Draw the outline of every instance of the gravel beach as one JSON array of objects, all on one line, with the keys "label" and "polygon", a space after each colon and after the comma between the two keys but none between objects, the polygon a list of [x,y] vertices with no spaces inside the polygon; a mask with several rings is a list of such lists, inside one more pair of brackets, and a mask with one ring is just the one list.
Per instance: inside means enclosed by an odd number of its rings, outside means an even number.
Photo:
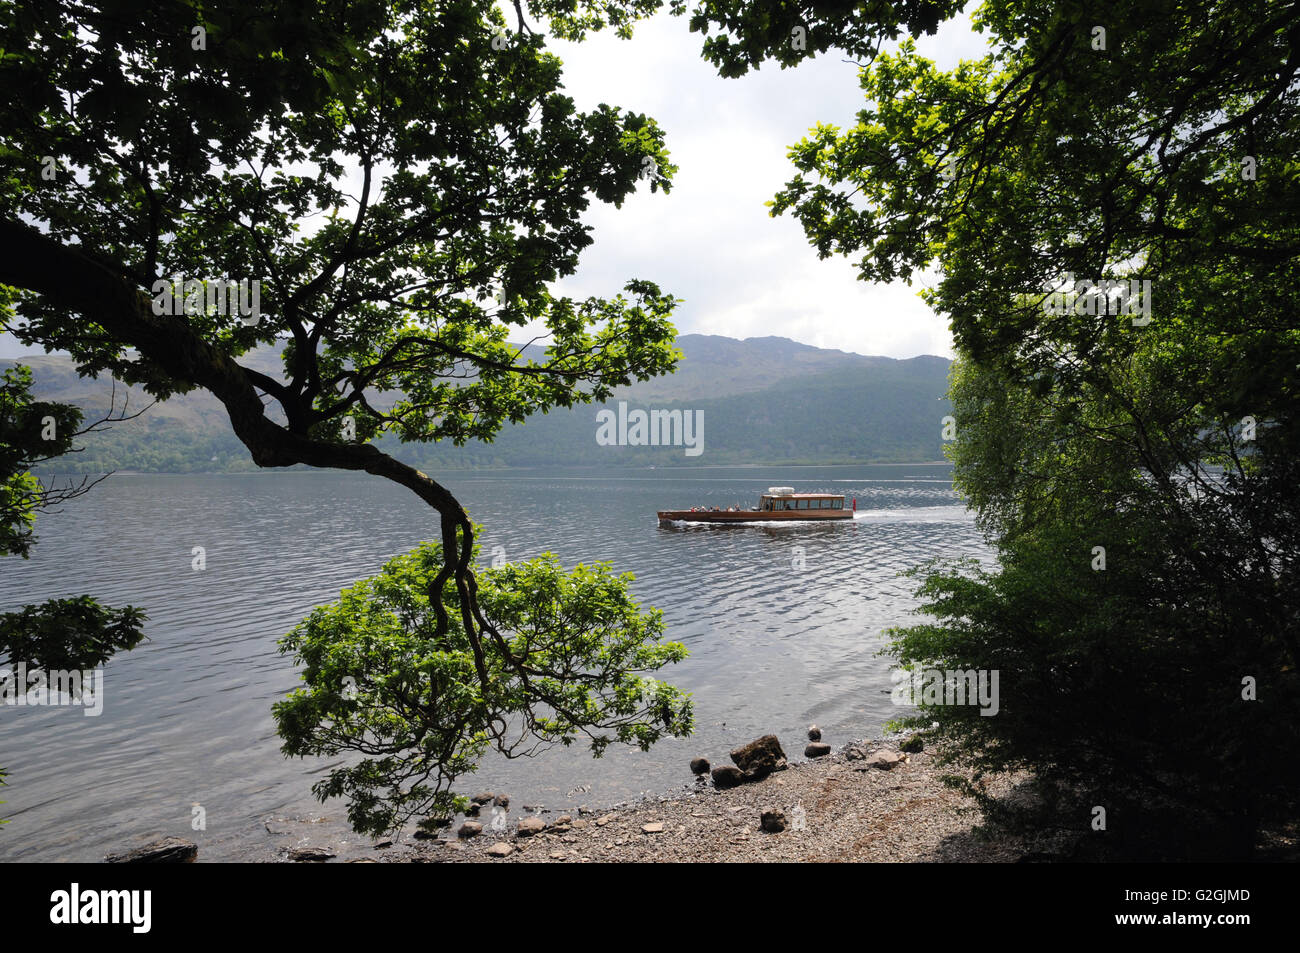
[{"label": "gravel beach", "polygon": [[[614,810],[575,814],[511,811],[505,831],[481,818],[482,831],[469,837],[456,824],[444,829],[437,838],[403,842],[375,852],[375,860],[387,862],[657,862],[1011,862],[1030,849],[1014,838],[981,839],[971,832],[980,819],[970,800],[945,787],[931,753],[902,754],[895,743],[861,741],[826,755],[776,771],[762,780],[719,790],[702,774],[695,791]],[[872,763],[871,756],[881,752],[899,759],[888,769]],[[762,823],[764,812],[769,812],[770,833]]]}]

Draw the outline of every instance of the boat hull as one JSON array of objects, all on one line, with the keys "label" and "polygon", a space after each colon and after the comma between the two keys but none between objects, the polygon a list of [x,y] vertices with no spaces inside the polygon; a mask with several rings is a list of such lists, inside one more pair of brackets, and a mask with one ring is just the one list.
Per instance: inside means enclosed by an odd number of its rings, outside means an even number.
[{"label": "boat hull", "polygon": [[853,519],[853,511],[846,509],[839,510],[809,511],[661,511],[657,512],[659,523],[680,522],[737,524],[767,522],[817,522],[847,520]]}]

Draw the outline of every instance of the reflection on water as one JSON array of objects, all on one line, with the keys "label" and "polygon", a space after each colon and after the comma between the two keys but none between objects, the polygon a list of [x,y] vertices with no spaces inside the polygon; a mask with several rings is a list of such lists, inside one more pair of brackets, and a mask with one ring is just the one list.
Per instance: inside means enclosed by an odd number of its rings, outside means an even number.
[{"label": "reflection on water", "polygon": [[[134,604],[149,611],[148,642],[108,663],[103,716],[89,719],[76,709],[0,708],[0,764],[9,769],[0,859],[93,860],[142,836],[171,834],[199,841],[201,860],[270,856],[266,818],[325,813],[344,838],[339,805],[318,806],[309,788],[331,764],[286,760],[280,755],[269,706],[296,684],[296,673],[274,644],[313,607],[437,531],[435,515],[408,492],[367,475],[297,472],[238,476],[112,476],[89,496],[38,522],[40,541],[27,563],[10,557],[0,562],[0,611],[56,596],[90,593],[113,605]],[[515,803],[573,809],[671,789],[689,780],[688,761],[697,754],[724,761],[728,749],[761,733],[776,732],[796,756],[805,725],[817,721],[833,744],[875,732],[897,712],[889,703],[889,660],[878,655],[883,629],[907,621],[915,602],[902,571],[934,556],[987,555],[972,520],[951,489],[947,466],[843,467],[469,473],[448,480],[480,527],[484,562],[498,546],[511,562],[554,551],[565,565],[603,560],[634,574],[637,598],[663,610],[669,637],[687,644],[692,656],[665,676],[695,695],[698,727],[693,739],[663,742],[650,752],[611,750],[599,762],[577,749],[554,749],[531,761],[488,760],[464,788],[506,790]],[[765,487],[777,484],[857,498],[856,519],[834,523],[658,526],[655,511],[693,506],[751,506]],[[207,831],[190,830],[194,804],[206,809]],[[195,546],[206,550],[206,570],[190,568]]]}]

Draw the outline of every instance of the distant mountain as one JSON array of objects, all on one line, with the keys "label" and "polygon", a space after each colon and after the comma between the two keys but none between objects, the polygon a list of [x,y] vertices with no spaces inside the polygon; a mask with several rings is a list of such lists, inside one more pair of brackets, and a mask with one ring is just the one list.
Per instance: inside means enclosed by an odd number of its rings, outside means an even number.
[{"label": "distant mountain", "polygon": [[[942,457],[941,418],[951,411],[945,397],[949,360],[930,356],[899,360],[817,348],[777,337],[737,340],[713,335],[683,335],[676,343],[684,355],[675,374],[619,389],[610,403],[555,411],[506,428],[492,444],[403,445],[385,436],[378,445],[407,462],[429,471],[481,467],[605,464],[610,466],[901,462],[935,461]],[[99,472],[112,469],[152,472],[231,472],[257,469],[232,433],[222,405],[205,391],[195,391],[154,405],[140,418],[82,438],[83,451],[55,461],[46,468],[63,472]],[[112,381],[80,378],[67,357],[48,355],[0,362],[0,368],[21,362],[32,367],[37,398],[76,404],[92,419],[108,408]],[[617,419],[622,401],[626,436],[636,442],[636,411],[679,412],[703,423],[702,453],[687,455],[685,446],[602,445],[597,439],[598,420]],[[280,377],[279,355],[270,347],[241,358],[241,363]],[[118,408],[125,395],[132,413],[150,402],[140,390],[117,385]]]}]

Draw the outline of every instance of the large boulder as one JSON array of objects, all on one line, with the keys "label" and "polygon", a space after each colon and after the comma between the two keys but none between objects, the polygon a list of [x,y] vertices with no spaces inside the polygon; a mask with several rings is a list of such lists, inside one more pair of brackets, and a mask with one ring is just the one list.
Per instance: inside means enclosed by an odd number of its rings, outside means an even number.
[{"label": "large boulder", "polygon": [[189,863],[195,860],[198,848],[193,842],[174,837],[168,837],[122,853],[109,855],[104,859],[109,863]]},{"label": "large boulder", "polygon": [[696,775],[701,775],[708,774],[711,769],[710,762],[704,757],[693,759],[690,763],[691,771]]},{"label": "large boulder", "polygon": [[778,810],[766,810],[761,813],[761,826],[764,831],[770,833],[779,833],[785,831],[787,826],[786,818],[783,812]]},{"label": "large boulder", "polygon": [[786,756],[776,735],[765,735],[730,752],[731,759],[749,780],[758,780],[775,770],[780,770],[781,765],[786,761]]},{"label": "large boulder", "polygon": [[823,757],[831,754],[832,749],[830,744],[822,742],[810,742],[805,749],[805,756],[809,758],[814,758]]}]

